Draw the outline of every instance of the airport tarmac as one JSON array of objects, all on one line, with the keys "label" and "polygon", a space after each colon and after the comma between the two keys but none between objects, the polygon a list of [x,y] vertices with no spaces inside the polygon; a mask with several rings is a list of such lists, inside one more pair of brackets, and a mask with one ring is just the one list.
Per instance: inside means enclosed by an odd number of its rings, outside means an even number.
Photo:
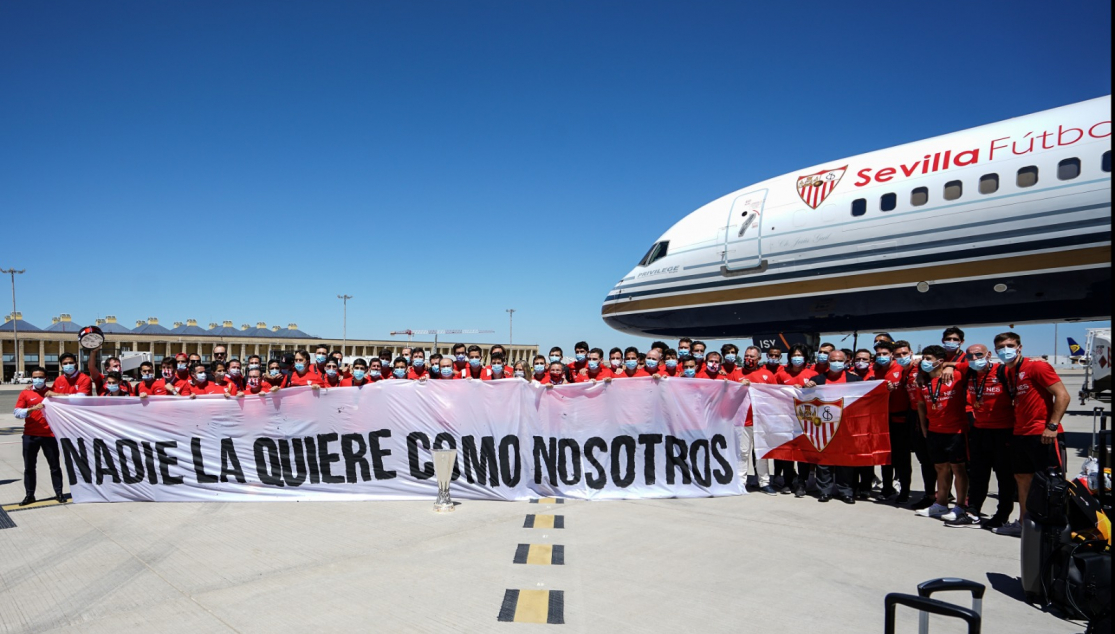
[{"label": "airport tarmac", "polygon": [[[885,504],[862,501],[854,505],[754,494],[729,498],[608,502],[462,502],[453,514],[435,515],[430,502],[93,504],[53,506],[10,512],[15,527],[0,530],[0,631],[317,632],[345,631],[434,632],[531,631],[545,627],[584,632],[882,631],[884,596],[889,592],[913,593],[918,582],[941,576],[961,576],[988,585],[984,606],[984,632],[1080,632],[1081,625],[1062,621],[1022,602],[1019,581],[1019,540],[976,529],[953,528]],[[21,423],[10,414],[15,393],[5,385],[0,392],[0,504],[15,503],[22,497]],[[1092,428],[1092,417],[1068,417],[1070,471],[1078,470]],[[933,632],[964,632],[959,622],[933,618]],[[39,496],[51,495],[45,462],[40,459]],[[902,611],[900,632],[916,629],[915,613]],[[550,625],[498,621],[503,617],[564,622]],[[1066,374],[1066,383],[1074,396],[1080,379]],[[523,528],[532,515],[536,528]]]}]

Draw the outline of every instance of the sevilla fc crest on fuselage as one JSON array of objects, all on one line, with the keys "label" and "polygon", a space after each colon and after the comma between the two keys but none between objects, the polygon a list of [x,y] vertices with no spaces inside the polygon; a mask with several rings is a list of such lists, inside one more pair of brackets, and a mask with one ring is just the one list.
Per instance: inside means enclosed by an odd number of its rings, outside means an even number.
[{"label": "sevilla fc crest on fuselage", "polygon": [[833,401],[824,401],[818,398],[807,401],[802,401],[795,398],[794,403],[796,416],[802,427],[803,433],[818,451],[823,451],[835,435],[839,427],[844,403],[843,398]]},{"label": "sevilla fc crest on fuselage", "polygon": [[848,167],[846,164],[844,167],[823,170],[810,175],[800,176],[797,181],[797,190],[804,203],[814,209],[821,205],[839,183]]}]

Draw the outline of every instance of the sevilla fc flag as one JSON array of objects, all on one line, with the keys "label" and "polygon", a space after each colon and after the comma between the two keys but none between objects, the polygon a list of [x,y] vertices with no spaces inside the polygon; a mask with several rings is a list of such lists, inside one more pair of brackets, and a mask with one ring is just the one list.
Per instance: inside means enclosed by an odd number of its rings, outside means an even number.
[{"label": "sevilla fc flag", "polygon": [[890,445],[888,427],[888,390],[886,381],[870,381],[844,384],[824,385],[813,388],[751,384],[750,394],[754,415],[754,442],[756,455],[762,458],[787,460],[827,465],[852,466],[890,465]]}]

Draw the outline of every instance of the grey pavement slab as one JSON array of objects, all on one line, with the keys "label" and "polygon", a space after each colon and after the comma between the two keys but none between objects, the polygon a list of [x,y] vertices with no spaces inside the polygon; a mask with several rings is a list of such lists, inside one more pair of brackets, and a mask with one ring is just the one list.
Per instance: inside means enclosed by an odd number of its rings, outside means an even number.
[{"label": "grey pavement slab", "polygon": [[[1019,540],[972,529],[955,529],[887,505],[861,501],[855,505],[753,494],[731,498],[537,504],[522,502],[463,502],[453,514],[435,515],[430,502],[72,504],[10,513],[17,527],[0,531],[0,632],[90,631],[95,632],[331,632],[335,631],[472,632],[553,629],[589,632],[881,631],[884,594],[913,591],[917,583],[937,576],[960,576],[987,584],[984,632],[1079,632],[1082,628],[1044,613],[1018,600]],[[565,625],[496,622],[505,589],[564,590]],[[11,503],[23,496],[19,422],[4,410],[0,419],[0,467],[0,502]],[[513,565],[516,546],[522,543],[565,545],[564,566]],[[531,513],[564,515],[565,529],[523,529],[524,516]],[[962,632],[958,624],[934,618],[934,632]],[[1073,418],[1069,432],[1090,432],[1091,419]],[[40,460],[40,496],[51,494],[44,462]],[[917,627],[913,612],[902,612],[906,632]],[[1081,460],[1070,452],[1072,470]]]}]

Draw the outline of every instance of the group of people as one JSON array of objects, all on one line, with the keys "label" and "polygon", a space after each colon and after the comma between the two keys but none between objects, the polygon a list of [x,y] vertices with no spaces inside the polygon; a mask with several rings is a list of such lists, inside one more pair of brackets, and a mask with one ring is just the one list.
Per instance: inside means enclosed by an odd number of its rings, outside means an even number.
[{"label": "group of people", "polygon": [[[1016,496],[1022,516],[1033,474],[1066,461],[1061,420],[1071,398],[1054,369],[1043,360],[1024,358],[1020,335],[1007,331],[995,337],[992,349],[983,344],[966,345],[964,332],[956,327],[945,329],[940,345],[927,346],[916,359],[910,343],[880,332],[870,349],[849,350],[824,342],[814,351],[806,344],[740,349],[730,342],[710,351],[704,342],[682,337],[674,347],[656,340],[645,353],[634,347],[603,349],[576,342],[571,360],[559,346],[529,361],[509,362],[504,346],[491,346],[486,364],[480,346],[453,345],[450,355],[427,354],[420,348],[403,348],[399,357],[384,348],[378,356],[346,363],[342,353],[322,346],[266,360],[255,354],[244,360],[228,358],[226,345],[216,345],[209,365],[196,353],[163,358],[158,369],[150,362],[141,363],[137,382],[126,381],[117,357],[106,358],[102,371],[96,350],[90,356],[86,373],[80,372],[74,354],[60,355],[61,373],[49,386],[44,368],[32,368],[32,385],[19,395],[14,414],[24,420],[25,505],[35,502],[37,456],[41,450],[47,460],[58,501],[64,501],[58,445],[43,414],[43,399],[51,396],[94,395],[106,397],[168,395],[190,397],[213,394],[235,399],[303,386],[319,389],[362,386],[384,380],[497,380],[518,378],[549,386],[642,377],[703,379],[806,387],[862,381],[886,381],[889,392],[888,421],[892,463],[882,467],[880,491],[874,491],[875,468],[773,461],[773,467],[753,454],[753,411],[737,429],[740,451],[740,476],[746,483],[753,474],[760,492],[805,497],[812,483],[821,503],[837,499],[849,504],[874,496],[953,526],[977,526],[1015,537],[1022,532],[1018,520],[1010,521]],[[918,456],[925,494],[911,501],[912,454]],[[998,482],[998,507],[990,517],[982,513],[993,472]]]}]

